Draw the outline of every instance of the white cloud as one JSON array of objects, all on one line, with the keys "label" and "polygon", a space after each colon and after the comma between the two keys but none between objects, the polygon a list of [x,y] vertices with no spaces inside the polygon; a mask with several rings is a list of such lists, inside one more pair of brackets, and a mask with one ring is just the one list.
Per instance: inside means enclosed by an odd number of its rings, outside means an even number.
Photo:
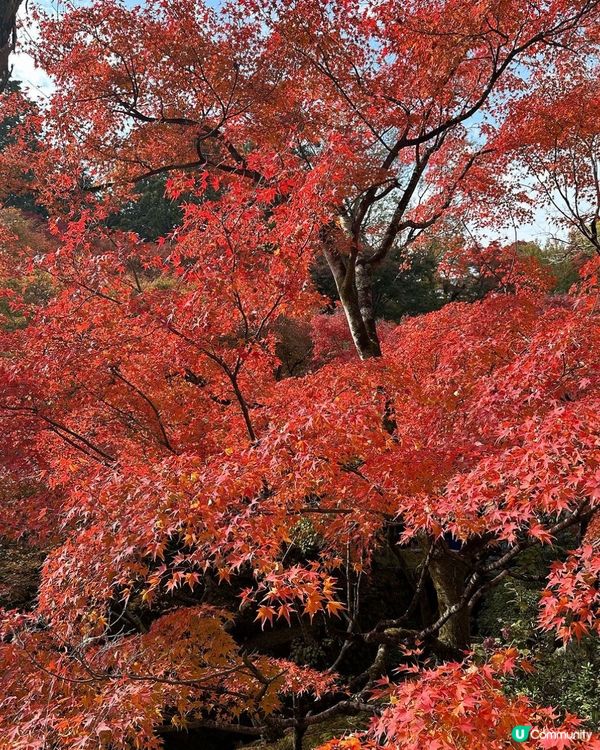
[{"label": "white cloud", "polygon": [[17,53],[11,56],[12,75],[12,79],[22,82],[23,88],[33,99],[47,98],[54,91],[54,85],[51,79],[44,70],[35,66],[33,58],[28,53]]}]

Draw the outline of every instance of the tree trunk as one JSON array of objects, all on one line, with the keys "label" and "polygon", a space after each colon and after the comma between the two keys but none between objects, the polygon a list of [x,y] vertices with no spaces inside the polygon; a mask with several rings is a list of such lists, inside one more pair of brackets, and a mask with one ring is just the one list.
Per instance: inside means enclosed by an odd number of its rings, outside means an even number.
[{"label": "tree trunk", "polygon": [[342,305],[356,349],[362,360],[382,356],[374,319],[371,312],[360,304],[356,285],[346,288],[338,289]]},{"label": "tree trunk", "polygon": [[381,349],[377,331],[373,304],[372,285],[372,270],[370,266],[359,261],[356,265],[355,272],[355,282],[361,317],[363,321],[370,344],[371,356],[377,357],[381,356]]},{"label": "tree trunk", "polygon": [[382,356],[373,309],[371,268],[352,253],[340,254],[335,247],[336,233],[334,229],[328,227],[323,234],[323,249],[325,257],[332,273],[355,347],[362,360]]},{"label": "tree trunk", "polygon": [[9,63],[9,55],[13,51],[16,35],[16,16],[21,0],[3,0],[0,9],[0,92],[4,89],[8,80],[10,72]]},{"label": "tree trunk", "polygon": [[[430,574],[436,593],[439,611],[438,616],[442,615],[450,607],[460,602],[464,592],[467,573],[467,566],[458,556],[449,553],[431,560],[429,567]],[[438,639],[453,649],[462,650],[468,649],[470,645],[470,610],[465,606],[450,617],[440,629]]]}]

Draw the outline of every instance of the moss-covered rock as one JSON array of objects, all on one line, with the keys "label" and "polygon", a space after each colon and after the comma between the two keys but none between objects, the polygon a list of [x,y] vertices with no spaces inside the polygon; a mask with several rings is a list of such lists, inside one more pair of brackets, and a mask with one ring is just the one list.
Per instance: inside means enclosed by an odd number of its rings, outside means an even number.
[{"label": "moss-covered rock", "polygon": [[[351,717],[337,717],[323,723],[309,727],[302,740],[302,750],[314,750],[323,744],[332,739],[363,730],[368,726],[369,717],[366,713]],[[254,750],[294,750],[294,737],[292,731],[280,739],[273,742],[261,741],[245,746]]]}]

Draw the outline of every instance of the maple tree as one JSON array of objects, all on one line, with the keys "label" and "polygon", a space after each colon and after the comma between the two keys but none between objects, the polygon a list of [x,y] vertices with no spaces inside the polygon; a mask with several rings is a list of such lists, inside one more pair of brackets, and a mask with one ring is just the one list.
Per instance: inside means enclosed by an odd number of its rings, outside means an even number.
[{"label": "maple tree", "polygon": [[530,94],[512,105],[511,114],[499,129],[496,152],[508,174],[518,171],[531,182],[523,199],[531,206],[545,205],[553,209],[558,227],[578,234],[595,253],[600,251],[598,228],[600,220],[600,130],[598,126],[598,98],[596,94],[598,71],[596,64],[571,61],[565,62],[555,70],[537,70],[532,77]]},{"label": "maple tree", "polygon": [[[249,736],[275,736],[293,730],[299,748],[306,728],[340,714],[374,715],[368,734],[334,743],[334,747],[466,746],[507,747],[510,727],[533,718],[558,726],[554,713],[503,695],[497,674],[524,667],[513,653],[492,654],[487,665],[468,659],[473,611],[489,590],[507,580],[522,551],[566,538],[576,547],[600,500],[600,328],[598,324],[598,259],[589,261],[571,295],[550,296],[549,269],[501,243],[457,247],[447,272],[476,267],[494,293],[474,304],[456,303],[396,325],[376,325],[371,286],[376,267],[393,252],[401,257],[442,220],[491,221],[512,205],[496,167],[530,137],[513,127],[518,107],[540,105],[527,71],[561,69],[595,50],[600,10],[593,1],[536,3],[461,1],[392,3],[244,2],[215,10],[194,0],[152,2],[142,9],[100,0],[87,7],[71,7],[58,19],[40,18],[43,35],[32,51],[57,84],[47,106],[34,109],[15,91],[5,97],[7,113],[27,111],[0,157],[6,189],[32,191],[51,216],[46,228],[27,232],[12,213],[3,213],[0,238],[2,422],[9,436],[0,467],[3,535],[27,538],[47,551],[34,609],[5,612],[0,649],[0,748],[154,748],[164,734],[186,727],[214,727]],[[598,634],[600,540],[590,531],[583,545],[551,570],[541,604],[540,625],[565,640]],[[262,629],[320,622],[338,645],[329,667],[320,669],[252,648],[243,632],[255,621]],[[406,608],[372,624],[360,604],[377,552],[384,546],[417,559]],[[167,197],[180,202],[181,223],[167,236],[150,243],[110,218],[134,200],[139,182],[165,173]],[[313,365],[303,377],[282,377],[277,351],[287,320],[313,331]],[[310,272],[320,254],[331,269],[341,303],[335,315],[325,315]],[[358,644],[368,652],[368,665],[348,675],[343,661]],[[432,588],[436,611],[419,612]],[[301,553],[303,532],[315,540],[310,553]],[[387,681],[402,664],[409,679]],[[579,726],[567,715],[562,728]]]}]

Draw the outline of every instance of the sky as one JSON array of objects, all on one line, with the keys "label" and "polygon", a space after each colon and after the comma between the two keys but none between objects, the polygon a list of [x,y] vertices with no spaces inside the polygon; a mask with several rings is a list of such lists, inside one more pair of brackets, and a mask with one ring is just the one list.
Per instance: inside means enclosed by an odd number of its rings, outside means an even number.
[{"label": "sky", "polygon": [[[535,240],[542,244],[556,236],[562,236],[551,222],[549,212],[545,207],[541,207],[534,212],[533,220],[529,223],[516,227],[507,227],[494,232],[487,232],[483,239],[512,242],[516,239],[523,241],[530,241]],[[13,79],[21,81],[24,88],[32,98],[41,100],[51,95],[54,89],[54,84],[45,71],[35,66],[33,58],[25,52],[19,50],[11,56],[12,74]],[[20,25],[19,36],[23,45],[29,39],[35,41],[39,32],[37,26],[31,17],[31,8],[34,3],[25,1],[20,7],[19,14]],[[56,15],[64,4],[64,0],[34,0],[35,6]],[[138,4],[144,0],[126,0],[127,6]],[[85,0],[81,0],[80,4],[85,4]]]}]

